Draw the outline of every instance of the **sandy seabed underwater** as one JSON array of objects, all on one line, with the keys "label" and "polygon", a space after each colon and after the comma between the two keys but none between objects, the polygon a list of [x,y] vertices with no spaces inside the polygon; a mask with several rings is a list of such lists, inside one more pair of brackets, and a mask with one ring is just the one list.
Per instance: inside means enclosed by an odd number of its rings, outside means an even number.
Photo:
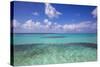
[{"label": "sandy seabed underwater", "polygon": [[97,59],[97,44],[93,43],[86,43],[82,42],[84,43],[61,43],[63,44],[59,43],[55,44],[49,43],[50,44],[45,43],[41,43],[37,44],[37,43],[28,44],[24,44],[14,45],[14,65],[17,66],[21,66],[32,65],[36,65],[49,64],[53,64],[66,63],[81,62],[96,61]]}]

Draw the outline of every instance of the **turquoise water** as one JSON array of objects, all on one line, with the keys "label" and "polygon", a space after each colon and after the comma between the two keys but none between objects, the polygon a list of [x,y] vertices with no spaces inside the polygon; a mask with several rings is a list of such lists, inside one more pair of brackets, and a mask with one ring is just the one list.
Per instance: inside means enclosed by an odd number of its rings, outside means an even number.
[{"label": "turquoise water", "polygon": [[44,45],[39,44],[41,45],[34,45],[36,46],[31,45],[25,46],[21,45],[23,46],[17,45],[19,47],[15,47],[14,54],[14,65],[17,66],[31,65],[35,65],[48,64],[56,64],[61,63],[59,64],[64,63],[71,63],[80,62],[95,61],[97,60],[97,49],[89,47],[87,47],[76,45],[68,45],[70,46],[64,45],[62,44],[58,46],[59,45],[55,45],[45,44],[47,45],[43,44]]},{"label": "turquoise water", "polygon": [[79,62],[96,61],[97,59],[97,35],[95,34],[14,34],[14,58],[13,56],[14,61],[14,65],[16,66],[20,66],[35,65],[50,64],[67,63]]},{"label": "turquoise water", "polygon": [[14,34],[14,43],[15,45],[24,44],[28,44],[39,43],[42,44],[40,43],[51,44],[59,44],[72,43],[96,43],[96,38],[97,40],[96,35],[97,34],[91,34],[87,33],[89,34]]}]

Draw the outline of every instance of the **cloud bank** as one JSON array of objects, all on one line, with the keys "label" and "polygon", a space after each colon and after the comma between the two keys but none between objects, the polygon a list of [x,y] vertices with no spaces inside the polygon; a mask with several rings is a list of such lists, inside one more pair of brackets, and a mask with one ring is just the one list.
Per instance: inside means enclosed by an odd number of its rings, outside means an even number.
[{"label": "cloud bank", "polygon": [[67,24],[68,23],[61,25],[63,24],[57,24],[59,23],[49,21],[48,19],[44,19],[44,21],[43,22],[35,21],[37,22],[33,21],[31,20],[33,19],[30,19],[28,20],[22,24],[19,24],[19,22],[15,22],[17,20],[14,20],[14,28],[15,27],[17,28],[15,29],[16,28],[13,29],[17,32],[30,33],[71,33],[76,32],[77,33],[86,31],[85,32],[87,31],[85,30],[90,30],[86,32],[96,32],[96,23],[92,23],[91,21],[84,21],[79,23]]},{"label": "cloud bank", "polygon": [[[31,19],[28,20],[24,22],[20,22],[22,23],[18,22],[15,18],[13,21],[14,34],[15,33],[95,33],[97,28],[96,29],[97,25],[95,22],[89,21],[75,22],[77,23],[73,22],[75,23],[66,24],[68,23],[70,22],[62,22],[63,23],[65,23],[65,24],[61,24],[61,23],[60,21],[60,23],[56,22],[53,22],[49,20],[57,18],[61,15],[63,14],[60,12],[50,4],[49,3],[45,3],[45,7],[44,12],[47,17],[48,18],[46,18],[42,21],[34,21]],[[97,8],[96,8],[92,11],[91,12],[91,13],[95,19],[97,16]],[[33,12],[32,15],[37,16],[40,14],[37,12]],[[80,14],[77,15],[80,16]]]},{"label": "cloud bank", "polygon": [[20,26],[20,23],[16,20],[14,18],[13,23],[13,28],[16,28]]}]

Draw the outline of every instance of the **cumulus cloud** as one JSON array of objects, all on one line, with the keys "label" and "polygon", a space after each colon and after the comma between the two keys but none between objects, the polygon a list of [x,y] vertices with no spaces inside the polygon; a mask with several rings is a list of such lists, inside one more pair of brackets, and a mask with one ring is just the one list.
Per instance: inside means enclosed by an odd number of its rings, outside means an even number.
[{"label": "cumulus cloud", "polygon": [[44,24],[49,25],[51,25],[53,23],[47,19],[44,19]]},{"label": "cumulus cloud", "polygon": [[13,27],[16,28],[20,26],[20,23],[16,20],[14,18],[13,23]]},{"label": "cumulus cloud", "polygon": [[95,19],[97,16],[97,8],[96,8],[92,11],[91,15],[92,14]]},{"label": "cumulus cloud", "polygon": [[23,23],[21,27],[27,30],[36,30],[41,29],[42,26],[40,22],[36,21],[37,22],[33,21],[32,20],[31,18],[30,20],[27,20],[24,24]]},{"label": "cumulus cloud", "polygon": [[38,12],[33,12],[32,14],[36,16],[40,15],[39,14]]},{"label": "cumulus cloud", "polygon": [[58,16],[62,14],[62,13],[56,10],[51,4],[47,3],[45,3],[45,14],[50,18],[57,18]]},{"label": "cumulus cloud", "polygon": [[22,26],[24,29],[32,29],[34,24],[35,23],[31,20],[29,20],[25,22]]},{"label": "cumulus cloud", "polygon": [[67,31],[83,31],[87,29],[93,29],[91,28],[96,26],[94,25],[93,24],[91,21],[83,21],[85,22],[81,22],[76,24],[65,24],[63,27],[64,30]]},{"label": "cumulus cloud", "polygon": [[96,23],[94,23],[90,21],[86,21],[78,23],[69,24],[65,23],[67,24],[61,24],[54,22],[49,21],[48,19],[44,19],[44,21],[42,22],[34,21],[32,19],[28,20],[22,24],[19,25],[18,22],[14,21],[17,22],[13,25],[16,27],[17,27],[16,25],[18,24],[18,29],[19,28],[21,28],[16,30],[20,30],[22,32],[23,30],[25,34],[26,31],[26,33],[30,32],[31,33],[65,33],[78,32],[83,32],[81,31],[85,32],[84,31],[86,32],[86,30],[94,32],[94,29],[96,32],[96,25],[97,27]]}]

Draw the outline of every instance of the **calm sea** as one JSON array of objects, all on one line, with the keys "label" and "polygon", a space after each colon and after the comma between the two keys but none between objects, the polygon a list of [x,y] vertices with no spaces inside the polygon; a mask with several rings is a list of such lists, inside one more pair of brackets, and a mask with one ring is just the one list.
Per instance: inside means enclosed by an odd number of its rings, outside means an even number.
[{"label": "calm sea", "polygon": [[39,34],[39,33],[36,34],[32,33],[34,34],[30,33],[32,34],[27,33],[29,34],[23,33],[19,34],[18,32],[16,35],[15,33],[13,37],[14,41],[13,39],[14,43],[14,45],[27,44],[25,45],[30,44],[35,44],[33,43],[38,44],[44,43],[47,44],[59,44],[74,43],[96,43],[97,41],[97,35],[94,33],[77,33],[71,34],[65,33],[67,34],[63,33],[65,34],[54,34],[50,33],[46,34],[47,33],[42,34],[44,33]]}]

